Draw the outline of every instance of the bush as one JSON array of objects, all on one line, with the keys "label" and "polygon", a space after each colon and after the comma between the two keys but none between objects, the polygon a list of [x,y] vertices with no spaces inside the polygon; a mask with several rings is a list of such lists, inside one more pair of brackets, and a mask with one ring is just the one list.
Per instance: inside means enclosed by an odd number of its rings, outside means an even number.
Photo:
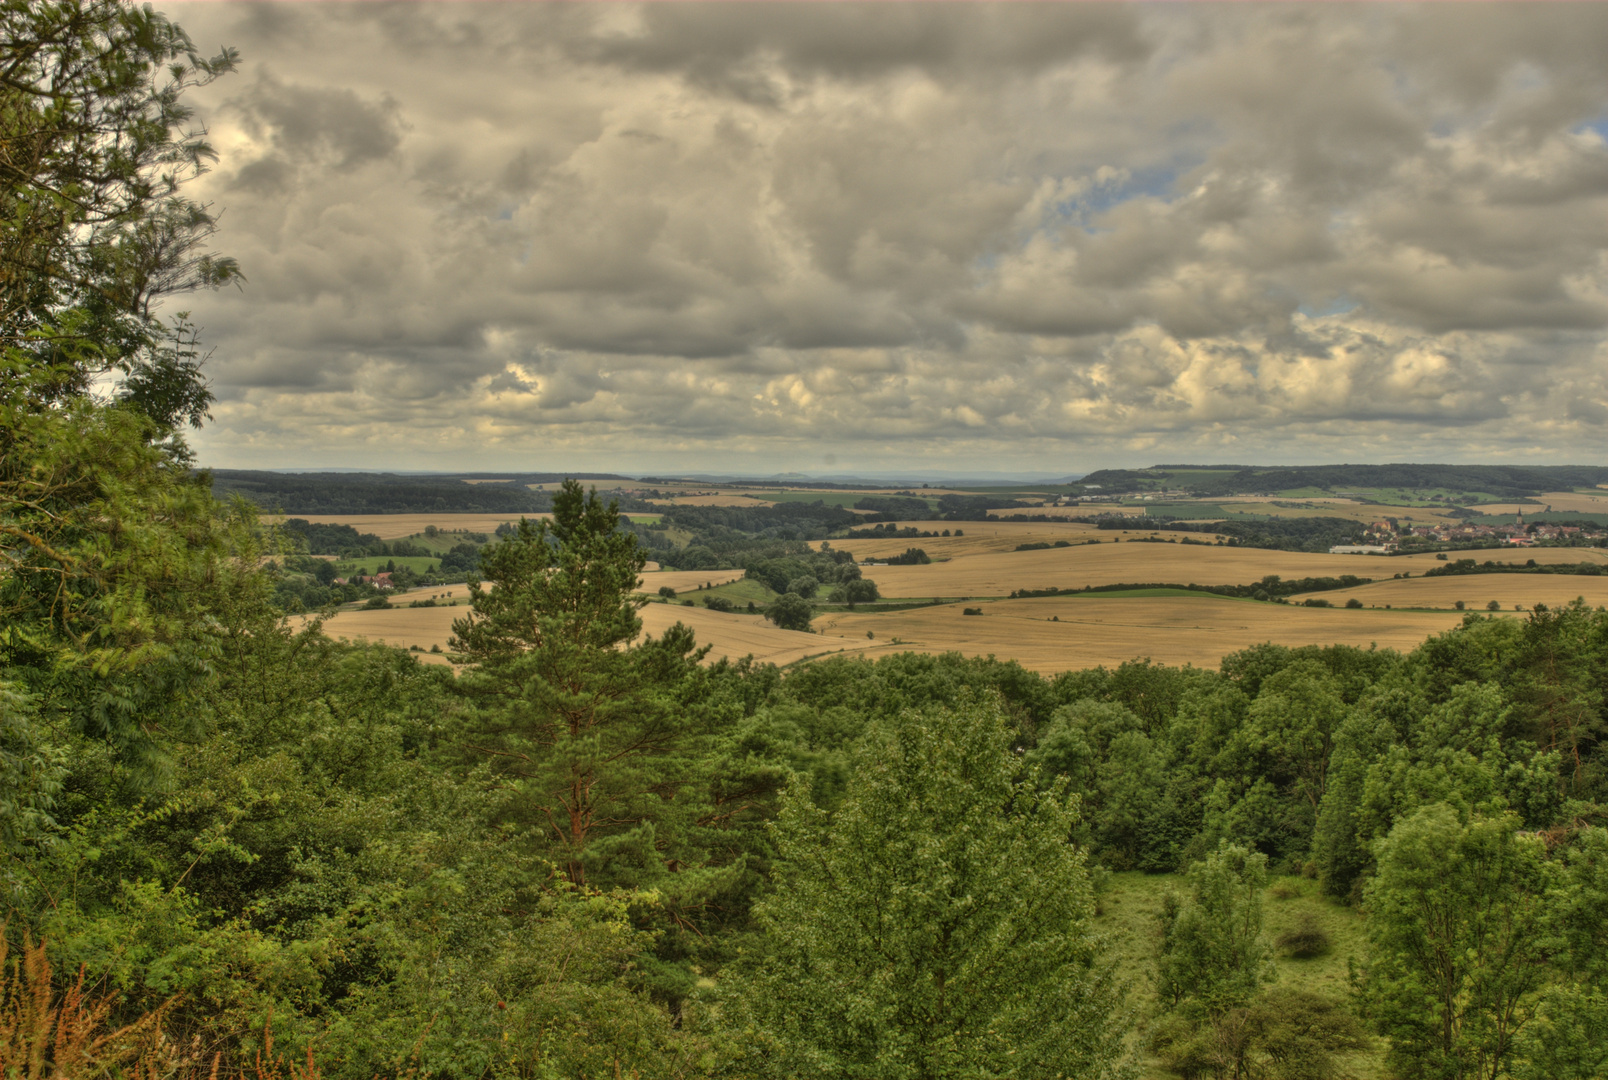
[{"label": "bush", "polygon": [[795,593],[806,599],[813,597],[819,589],[820,582],[814,575],[805,575],[789,580],[784,593]]},{"label": "bush", "polygon": [[1487,611],[1499,611],[1501,608],[1500,601],[1493,600],[1487,603]]},{"label": "bush", "polygon": [[365,609],[386,609],[392,607],[391,603],[387,597],[382,595],[370,598],[364,606]]},{"label": "bush", "polygon": [[721,596],[712,596],[706,598],[704,604],[707,609],[719,612],[732,612],[735,606],[729,598]]},{"label": "bush", "polygon": [[813,612],[808,602],[795,593],[786,593],[779,597],[766,612],[766,617],[780,628],[799,631],[808,631]]},{"label": "bush", "polygon": [[658,590],[658,595],[668,600],[672,600],[677,597],[677,593],[675,589],[669,586],[661,586]]},{"label": "bush", "polygon": [[975,615],[979,616],[983,614],[982,608],[972,608],[968,607],[963,609],[963,615],[970,616]]},{"label": "bush", "polygon": [[1317,598],[1310,598],[1304,601],[1304,606],[1311,607],[1315,607],[1328,608],[1333,606],[1331,602],[1325,599]]},{"label": "bush", "polygon": [[1353,597],[1348,599],[1345,605],[1346,609],[1359,609],[1363,607],[1363,605],[1360,599],[1356,597]]},{"label": "bush", "polygon": [[1281,934],[1275,940],[1275,944],[1281,955],[1291,958],[1304,959],[1323,955],[1331,949],[1331,941],[1327,934],[1318,923],[1316,917],[1309,912],[1303,914],[1297,925]]}]

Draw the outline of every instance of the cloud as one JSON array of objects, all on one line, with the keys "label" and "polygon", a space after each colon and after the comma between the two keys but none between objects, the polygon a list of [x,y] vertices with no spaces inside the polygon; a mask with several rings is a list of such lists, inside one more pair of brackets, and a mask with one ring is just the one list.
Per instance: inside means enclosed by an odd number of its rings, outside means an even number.
[{"label": "cloud", "polygon": [[383,5],[178,5],[169,12],[200,41],[238,44],[247,70],[194,95],[223,159],[197,191],[223,213],[220,240],[249,276],[246,290],[194,299],[212,345],[218,422],[197,438],[204,457],[222,463],[343,464],[512,467],[531,458],[625,469],[648,453],[684,468],[819,461],[825,443],[847,468],[914,462],[1066,468],[1233,451],[1278,461],[1403,457],[1568,459],[1594,455],[1604,403],[1605,249],[1608,245],[1608,78],[1593,47],[1608,16],[1597,8],[1248,6],[784,4]]}]

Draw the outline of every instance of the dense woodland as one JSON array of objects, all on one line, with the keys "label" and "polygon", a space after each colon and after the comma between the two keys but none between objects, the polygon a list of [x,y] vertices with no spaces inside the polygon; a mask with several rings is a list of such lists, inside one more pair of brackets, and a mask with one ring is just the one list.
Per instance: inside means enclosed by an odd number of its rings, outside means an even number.
[{"label": "dense woodland", "polygon": [[[275,602],[277,537],[246,500],[217,501],[182,438],[209,406],[192,332],[150,316],[157,295],[228,282],[232,264],[205,253],[212,222],[176,188],[208,155],[185,131],[182,89],[231,70],[232,53],[204,59],[162,16],[118,3],[65,1],[0,5],[0,137],[38,167],[5,173],[0,384],[0,1057],[6,1077],[889,1077],[1128,1077],[1142,1058],[1182,1076],[1325,1078],[1379,1048],[1391,1076],[1482,1079],[1602,1077],[1608,1069],[1608,750],[1603,747],[1608,613],[1577,608],[1467,621],[1410,653],[1264,646],[1228,657],[1217,671],[1134,663],[1043,678],[1010,663],[948,655],[822,661],[790,670],[707,659],[685,627],[641,641],[632,590],[650,549],[609,504],[570,481],[550,500],[554,516],[479,545],[473,603],[455,627],[456,670],[289,625]],[[1345,997],[1271,983],[1260,897],[1271,873],[1305,874],[1366,917],[1367,947]],[[1149,938],[1144,976],[1121,983],[1092,922],[1107,873],[1182,874]],[[756,576],[847,587],[853,562],[794,548],[782,513]],[[732,525],[704,514],[706,551]]]},{"label": "dense woodland", "polygon": [[[529,474],[480,478],[473,485],[456,476],[414,476],[379,473],[283,473],[243,470],[213,470],[209,472],[213,494],[224,501],[237,494],[267,512],[290,514],[482,513],[495,514],[541,513],[550,510],[550,494],[530,489],[532,484],[556,484],[566,477],[561,474]],[[619,480],[612,474],[577,473],[573,478],[584,480]],[[649,504],[627,499],[626,509],[650,509]]]}]

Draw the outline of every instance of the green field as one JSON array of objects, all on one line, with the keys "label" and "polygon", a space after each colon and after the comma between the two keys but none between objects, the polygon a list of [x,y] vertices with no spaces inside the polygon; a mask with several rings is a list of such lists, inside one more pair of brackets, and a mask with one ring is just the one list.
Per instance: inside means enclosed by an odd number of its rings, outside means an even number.
[{"label": "green field", "polygon": [[1525,501],[1486,492],[1474,492],[1443,488],[1408,489],[1402,488],[1348,488],[1320,494],[1351,496],[1386,507],[1427,508],[1450,509],[1461,506],[1473,506],[1481,503]]},{"label": "green field", "polygon": [[742,609],[750,602],[763,605],[771,602],[778,595],[760,581],[745,578],[737,581],[703,590],[684,590],[677,598],[684,599],[690,598],[701,603],[703,598],[718,596],[728,599]]},{"label": "green field", "polygon": [[[1293,986],[1345,1002],[1350,999],[1348,960],[1362,961],[1366,943],[1363,918],[1357,909],[1338,904],[1322,896],[1315,881],[1294,877],[1274,877],[1264,893],[1264,933],[1270,941],[1296,926],[1304,915],[1311,915],[1332,941],[1328,954],[1304,960],[1279,957],[1275,962],[1278,975],[1275,985]],[[1145,1029],[1156,1012],[1152,977],[1162,899],[1168,892],[1183,893],[1187,886],[1183,875],[1150,875],[1132,872],[1112,874],[1098,899],[1099,912],[1093,928],[1106,936],[1109,953],[1116,963],[1120,981],[1125,984],[1134,1017],[1141,1019],[1135,1036],[1137,1050],[1142,1044]],[[1384,1076],[1381,1046],[1377,1053],[1357,1055],[1344,1063],[1343,1075],[1369,1080]],[[1141,1052],[1142,1080],[1171,1080],[1174,1076]]]}]

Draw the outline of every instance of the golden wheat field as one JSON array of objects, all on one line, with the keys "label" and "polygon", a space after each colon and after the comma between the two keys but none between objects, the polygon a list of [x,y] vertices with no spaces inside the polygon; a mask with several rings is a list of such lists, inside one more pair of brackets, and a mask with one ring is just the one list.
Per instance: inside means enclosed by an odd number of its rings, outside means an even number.
[{"label": "golden wheat field", "polygon": [[[710,662],[726,657],[737,659],[751,654],[764,663],[788,664],[807,656],[846,651],[859,652],[884,644],[865,640],[863,632],[853,640],[830,634],[812,634],[778,629],[758,615],[716,613],[701,607],[649,603],[640,613],[644,633],[656,637],[678,621],[692,628],[700,645],[711,645]],[[331,637],[382,642],[404,649],[420,648],[425,662],[447,663],[445,655],[429,653],[432,645],[447,649],[453,622],[471,614],[460,591],[458,607],[411,608],[405,605],[411,597],[422,599],[426,590],[401,598],[403,603],[391,609],[342,611],[325,622],[323,631]],[[428,590],[440,594],[448,590]]]},{"label": "golden wheat field", "polygon": [[1369,606],[1452,608],[1457,601],[1463,601],[1469,610],[1484,610],[1491,600],[1497,601],[1510,612],[1516,604],[1528,610],[1538,603],[1553,607],[1564,606],[1578,597],[1593,607],[1608,605],[1608,577],[1528,574],[1479,574],[1446,577],[1387,580],[1353,588],[1306,594],[1291,599],[1297,602],[1311,596],[1342,604],[1354,597]]},{"label": "golden wheat field", "polygon": [[1076,544],[1092,539],[1106,541],[1121,537],[1134,537],[1151,534],[1144,530],[1101,530],[1091,524],[1072,522],[991,521],[985,522],[925,522],[893,522],[898,527],[913,527],[925,531],[941,532],[947,528],[952,532],[957,528],[964,532],[964,536],[843,540],[829,541],[831,548],[850,551],[859,560],[897,555],[912,547],[923,549],[934,560],[1012,551],[1021,543],[1065,541]]},{"label": "golden wheat field", "polygon": [[1555,512],[1608,513],[1608,494],[1577,492],[1552,492],[1536,496],[1534,502],[1520,503],[1487,504],[1478,508],[1482,512],[1492,514],[1536,513],[1549,508]]},{"label": "golden wheat field", "polygon": [[644,571],[641,577],[641,583],[637,591],[648,594],[656,594],[661,587],[667,586],[679,592],[690,592],[706,584],[719,585],[742,579],[744,575],[743,570],[697,571],[653,571]]},{"label": "golden wheat field", "polygon": [[1163,583],[1212,585],[1253,583],[1272,573],[1287,578],[1354,575],[1376,579],[1405,571],[1419,573],[1438,564],[1431,555],[1394,557],[1316,554],[1197,544],[1127,542],[1105,543],[1021,552],[1011,551],[978,554],[930,565],[872,567],[865,572],[887,597],[917,597],[1004,596],[1015,590],[1045,588],[1075,589],[1088,585]]},{"label": "golden wheat field", "polygon": [[739,494],[719,494],[717,495],[697,495],[681,496],[674,499],[653,499],[647,500],[657,506],[753,507],[766,505],[759,500]]},{"label": "golden wheat field", "polygon": [[1159,663],[1215,667],[1226,654],[1266,641],[1291,646],[1344,644],[1412,649],[1428,637],[1458,625],[1462,613],[1307,608],[1205,596],[1159,597],[1105,597],[1094,595],[980,602],[981,616],[966,616],[960,603],[881,614],[847,613],[819,617],[814,625],[822,631],[855,639],[871,631],[879,644],[896,638],[899,651],[945,652],[1013,659],[1029,669],[1047,674],[1148,657]]}]

